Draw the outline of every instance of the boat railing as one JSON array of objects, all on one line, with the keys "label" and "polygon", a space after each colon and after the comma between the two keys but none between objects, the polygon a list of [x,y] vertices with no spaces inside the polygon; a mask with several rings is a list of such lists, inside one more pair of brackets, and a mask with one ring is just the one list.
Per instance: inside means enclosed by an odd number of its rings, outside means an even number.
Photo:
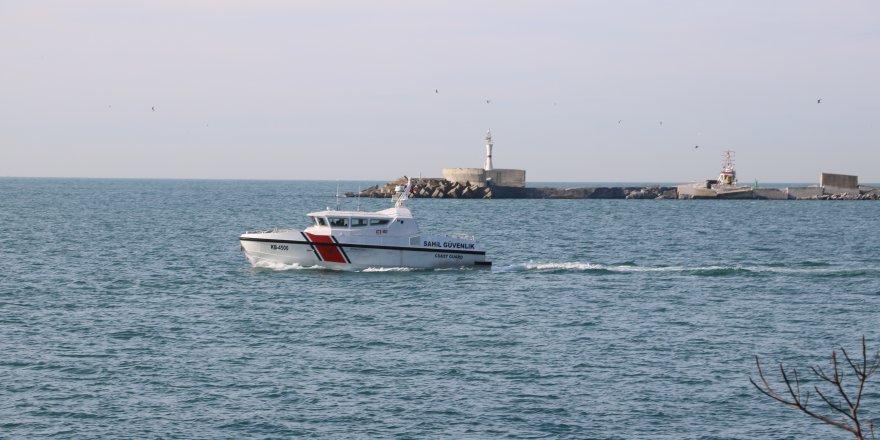
[{"label": "boat railing", "polygon": [[460,239],[464,240],[475,241],[475,236],[471,234],[464,233],[458,232],[451,232],[453,233],[449,233],[445,234],[446,237]]},{"label": "boat railing", "polygon": [[246,231],[245,234],[272,233],[285,232],[298,231],[298,229],[292,228],[281,228],[275,227],[270,230],[262,230]]},{"label": "boat railing", "polygon": [[436,234],[420,234],[412,235],[408,237],[411,241],[414,239],[418,240],[422,237],[441,237],[464,240],[475,241],[475,235],[465,233],[457,232],[450,232],[452,233]]}]

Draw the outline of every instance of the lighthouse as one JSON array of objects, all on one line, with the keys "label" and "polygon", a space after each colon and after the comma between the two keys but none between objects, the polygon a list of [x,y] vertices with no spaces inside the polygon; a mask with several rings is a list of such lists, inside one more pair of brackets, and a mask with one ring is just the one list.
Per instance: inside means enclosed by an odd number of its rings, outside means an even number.
[{"label": "lighthouse", "polygon": [[497,188],[509,187],[514,188],[525,188],[525,170],[519,169],[498,169],[494,168],[492,157],[493,144],[491,130],[487,130],[485,137],[486,156],[483,168],[443,168],[442,173],[444,179],[469,186],[474,185],[481,187],[490,186]]},{"label": "lighthouse", "polygon": [[487,133],[485,140],[486,142],[486,157],[485,161],[484,170],[489,171],[493,170],[492,156],[493,142],[492,144],[491,129]]}]

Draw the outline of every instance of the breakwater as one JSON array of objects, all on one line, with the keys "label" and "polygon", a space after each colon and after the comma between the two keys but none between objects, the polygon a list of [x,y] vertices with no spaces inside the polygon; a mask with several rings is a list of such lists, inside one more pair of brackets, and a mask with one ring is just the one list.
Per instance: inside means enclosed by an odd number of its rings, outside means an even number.
[{"label": "breakwater", "polygon": [[[455,182],[440,178],[423,178],[413,184],[413,190],[412,197],[417,198],[489,199],[521,198],[536,199],[650,199],[677,198],[677,191],[675,187],[656,186],[636,187],[529,187],[481,186],[476,184]],[[382,185],[378,185],[367,188],[358,193],[352,192],[345,193],[347,197],[387,198],[394,194],[395,187],[406,183],[407,178],[403,177]]]},{"label": "breakwater", "polygon": [[[770,188],[740,187],[721,189],[701,188],[692,184],[672,186],[578,187],[510,187],[490,185],[480,185],[468,182],[454,182],[441,178],[423,178],[413,183],[413,198],[492,199],[511,199],[515,198],[532,199],[752,199],[775,200],[880,200],[880,188],[863,186],[849,189],[817,187]],[[396,186],[407,184],[405,176],[382,185],[374,185],[359,192],[346,192],[346,197],[388,198],[393,195]]]}]

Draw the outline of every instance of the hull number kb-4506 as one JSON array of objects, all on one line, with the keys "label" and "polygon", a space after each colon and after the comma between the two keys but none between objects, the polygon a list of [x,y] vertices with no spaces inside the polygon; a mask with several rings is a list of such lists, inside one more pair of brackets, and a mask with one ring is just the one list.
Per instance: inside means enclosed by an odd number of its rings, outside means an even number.
[{"label": "hull number kb-4506", "polygon": [[289,250],[289,246],[287,245],[279,245],[274,244],[270,245],[270,247],[271,250],[280,250],[285,251]]}]

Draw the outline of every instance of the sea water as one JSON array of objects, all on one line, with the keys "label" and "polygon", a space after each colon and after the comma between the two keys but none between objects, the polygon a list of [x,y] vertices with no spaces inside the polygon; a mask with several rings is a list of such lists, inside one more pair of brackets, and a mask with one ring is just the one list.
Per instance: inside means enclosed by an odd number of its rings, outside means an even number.
[{"label": "sea water", "polygon": [[[250,267],[239,248],[238,235],[246,230],[306,226],[305,212],[336,206],[336,182],[41,179],[4,178],[0,188],[0,437],[207,438],[622,438],[847,438],[847,433],[826,426],[760,395],[749,382],[759,355],[770,378],[778,385],[778,361],[795,368],[809,381],[809,365],[827,366],[833,349],[860,353],[859,338],[865,334],[870,349],[880,348],[880,203],[865,201],[492,200],[414,200],[409,204],[425,232],[474,234],[487,248],[492,270],[412,270],[391,267],[344,273],[293,266]],[[869,382],[862,413],[880,418],[880,379]],[[342,199],[343,209],[377,210],[391,206],[388,199]],[[342,191],[356,191],[359,182],[342,182]]]}]

